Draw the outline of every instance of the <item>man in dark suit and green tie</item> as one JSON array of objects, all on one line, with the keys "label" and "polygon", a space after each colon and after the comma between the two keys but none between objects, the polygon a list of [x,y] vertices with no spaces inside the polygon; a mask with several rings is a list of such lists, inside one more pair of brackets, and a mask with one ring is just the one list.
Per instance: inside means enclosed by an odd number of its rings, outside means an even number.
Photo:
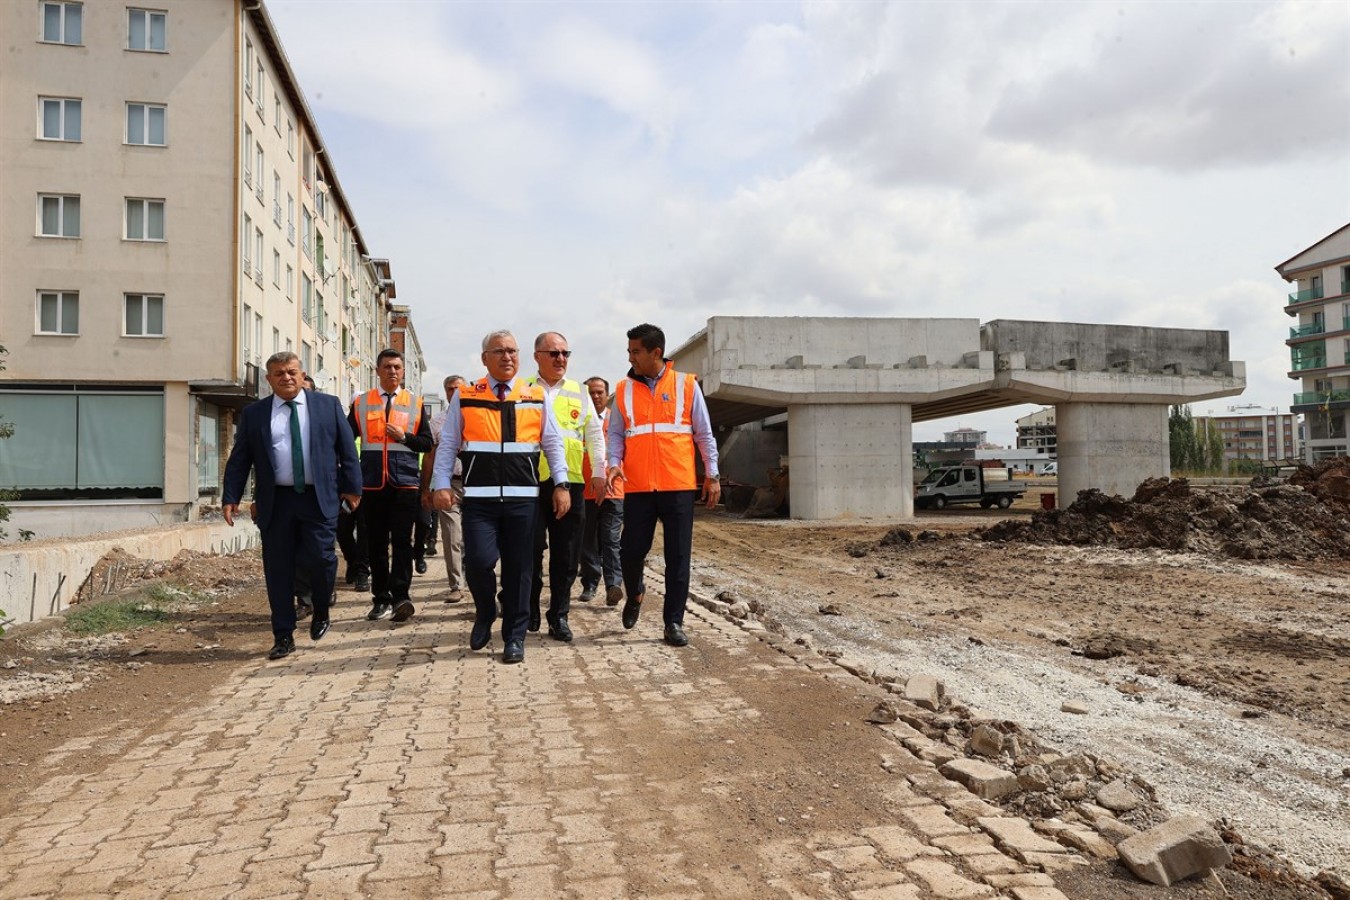
[{"label": "man in dark suit and green tie", "polygon": [[360,503],[362,480],[353,437],[343,407],[336,397],[302,389],[304,374],[297,355],[283,351],[268,358],[266,379],[274,394],[247,406],[241,413],[225,473],[221,506],[227,523],[233,526],[251,469],[255,476],[256,521],[262,537],[264,570],[275,642],[268,659],[280,659],[294,651],[295,605],[295,572],[301,568],[309,573],[313,611],[310,631],[313,641],[327,633],[337,565],[334,546],[340,501],[354,508]]}]

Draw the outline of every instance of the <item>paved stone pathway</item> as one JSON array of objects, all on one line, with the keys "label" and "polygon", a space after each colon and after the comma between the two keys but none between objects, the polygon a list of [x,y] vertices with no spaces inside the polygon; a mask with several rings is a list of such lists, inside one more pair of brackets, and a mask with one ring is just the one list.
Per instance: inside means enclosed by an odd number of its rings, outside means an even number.
[{"label": "paved stone pathway", "polygon": [[[1065,900],[1050,876],[973,822],[976,816],[999,815],[877,730],[861,724],[869,688],[832,666],[796,661],[731,622],[690,606],[691,647],[675,650],[659,643],[659,595],[632,632],[621,629],[616,610],[600,604],[574,604],[575,644],[563,645],[531,635],[524,665],[501,665],[495,652],[467,650],[472,603],[449,605],[432,598],[440,581],[424,577],[415,584],[418,616],[401,626],[363,621],[365,608],[344,591],[329,636],[316,647],[301,633],[298,653],[284,661],[246,666],[223,682],[198,711],[159,731],[92,734],[59,748],[50,777],[16,809],[0,810],[0,898],[157,898],[442,897],[493,898],[754,897],[883,900],[1002,897],[1020,900]],[[112,744],[123,751],[109,764],[79,772],[67,758],[83,747]],[[837,709],[840,717],[826,729],[812,712]]]}]

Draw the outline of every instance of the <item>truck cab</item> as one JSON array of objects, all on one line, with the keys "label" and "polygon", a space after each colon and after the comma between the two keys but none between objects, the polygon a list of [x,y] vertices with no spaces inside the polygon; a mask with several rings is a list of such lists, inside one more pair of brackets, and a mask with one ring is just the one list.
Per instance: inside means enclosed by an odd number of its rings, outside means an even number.
[{"label": "truck cab", "polygon": [[1010,507],[1014,500],[1022,496],[1026,489],[1025,484],[1009,481],[987,481],[983,467],[974,465],[945,466],[931,471],[916,488],[915,507],[919,509],[943,509],[951,504],[977,502],[984,508],[996,507],[1003,509]]}]

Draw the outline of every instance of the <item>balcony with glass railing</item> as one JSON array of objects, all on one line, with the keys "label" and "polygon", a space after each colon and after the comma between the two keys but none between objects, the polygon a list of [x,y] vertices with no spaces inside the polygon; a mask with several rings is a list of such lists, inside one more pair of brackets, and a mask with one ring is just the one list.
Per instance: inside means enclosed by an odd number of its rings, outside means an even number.
[{"label": "balcony with glass railing", "polygon": [[1324,298],[1324,292],[1322,287],[1319,286],[1298,291],[1288,295],[1288,300],[1289,304],[1295,304]]},{"label": "balcony with glass railing", "polygon": [[1327,358],[1324,354],[1323,356],[1310,356],[1292,359],[1291,364],[1291,371],[1303,371],[1313,369],[1325,368],[1327,365]]},{"label": "balcony with glass railing", "polygon": [[1340,389],[1342,390],[1302,392],[1293,394],[1293,406],[1322,405],[1339,402],[1350,402],[1350,389]]},{"label": "balcony with glass railing", "polygon": [[1290,328],[1290,339],[1304,337],[1310,335],[1325,333],[1325,322],[1314,322]]}]

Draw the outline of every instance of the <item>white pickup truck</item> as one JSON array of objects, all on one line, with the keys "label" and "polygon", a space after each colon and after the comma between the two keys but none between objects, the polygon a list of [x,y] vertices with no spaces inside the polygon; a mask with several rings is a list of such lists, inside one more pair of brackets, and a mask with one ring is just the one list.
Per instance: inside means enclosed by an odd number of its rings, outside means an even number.
[{"label": "white pickup truck", "polygon": [[960,465],[935,469],[917,486],[914,503],[917,509],[943,509],[951,504],[978,502],[984,508],[996,507],[1003,509],[1010,507],[1015,500],[1025,494],[1027,487],[1025,483],[1009,481],[986,481],[983,467],[971,465]]}]

